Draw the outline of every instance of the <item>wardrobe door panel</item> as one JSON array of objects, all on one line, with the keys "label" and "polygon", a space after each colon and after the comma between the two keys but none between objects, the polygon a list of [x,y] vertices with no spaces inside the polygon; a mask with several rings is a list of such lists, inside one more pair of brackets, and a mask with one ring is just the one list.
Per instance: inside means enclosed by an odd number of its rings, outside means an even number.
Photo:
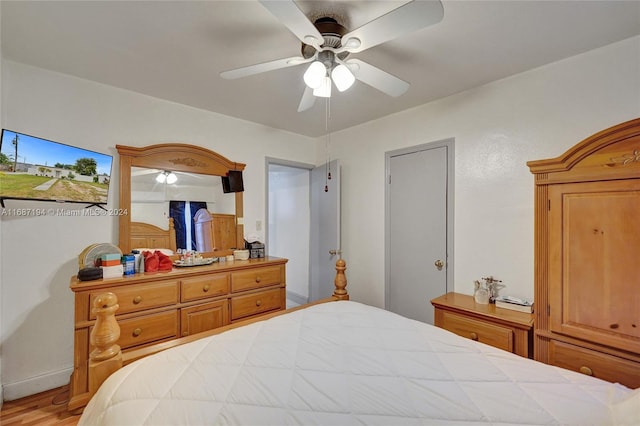
[{"label": "wardrobe door panel", "polygon": [[637,314],[640,310],[640,278],[637,255],[640,251],[640,221],[637,216],[640,209],[640,179],[553,185],[549,188],[549,215],[550,232],[561,237],[551,240],[549,268],[551,331],[623,349],[635,351],[640,350],[640,319]]}]

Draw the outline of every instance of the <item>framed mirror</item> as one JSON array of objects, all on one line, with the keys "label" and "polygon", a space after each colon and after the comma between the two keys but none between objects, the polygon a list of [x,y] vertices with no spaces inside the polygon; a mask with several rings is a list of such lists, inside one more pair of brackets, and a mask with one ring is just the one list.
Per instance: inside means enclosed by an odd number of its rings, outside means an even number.
[{"label": "framed mirror", "polygon": [[211,247],[213,251],[203,250],[207,256],[222,256],[231,253],[233,247],[244,248],[243,203],[243,192],[224,193],[221,176],[228,176],[230,171],[242,172],[246,164],[233,162],[219,154],[201,147],[185,144],[160,144],[140,148],[118,145],[116,147],[120,156],[120,208],[127,211],[127,215],[120,216],[119,229],[119,246],[125,253],[135,248],[168,248],[174,250],[188,247],[177,247],[174,220],[170,216],[170,203],[191,201],[194,206],[206,208],[211,214],[206,216],[215,227],[217,241],[225,241],[220,249],[209,244],[204,247]]}]

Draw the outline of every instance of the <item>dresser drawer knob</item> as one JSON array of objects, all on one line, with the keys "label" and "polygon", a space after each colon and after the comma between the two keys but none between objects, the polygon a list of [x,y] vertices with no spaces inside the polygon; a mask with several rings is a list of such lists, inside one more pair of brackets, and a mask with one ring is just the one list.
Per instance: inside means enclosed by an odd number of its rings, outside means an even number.
[{"label": "dresser drawer knob", "polygon": [[134,337],[137,337],[141,335],[142,334],[142,330],[141,328],[138,328],[134,329],[132,334],[133,334]]},{"label": "dresser drawer knob", "polygon": [[477,341],[478,339],[478,334],[474,332],[471,332],[470,337],[472,340]]},{"label": "dresser drawer knob", "polygon": [[256,305],[257,307],[261,306],[261,300],[257,299],[259,300],[256,300]]},{"label": "dresser drawer knob", "polygon": [[579,368],[579,372],[586,375],[593,376],[593,372],[592,369],[586,366],[583,366]]},{"label": "dresser drawer knob", "polygon": [[142,296],[137,295],[139,296],[137,296],[133,299],[133,303],[136,304],[136,305],[141,303],[143,298],[142,297]]},{"label": "dresser drawer knob", "polygon": [[203,287],[203,292],[205,292],[205,293],[209,291],[210,287],[210,285],[209,284],[205,284]]},{"label": "dresser drawer knob", "polygon": [[255,283],[260,283],[261,279],[260,275],[259,277],[258,275],[255,280],[257,282]]}]

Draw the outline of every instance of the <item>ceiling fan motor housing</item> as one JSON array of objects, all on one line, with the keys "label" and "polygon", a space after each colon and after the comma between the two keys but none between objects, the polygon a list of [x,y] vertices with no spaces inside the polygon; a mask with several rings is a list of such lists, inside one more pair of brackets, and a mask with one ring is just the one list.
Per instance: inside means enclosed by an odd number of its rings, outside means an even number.
[{"label": "ceiling fan motor housing", "polygon": [[[328,17],[317,18],[314,24],[323,37],[324,42],[320,47],[330,47],[336,49],[341,47],[341,37],[348,32],[346,28],[339,24],[334,18]],[[333,67],[334,61],[334,53],[328,50],[319,52],[318,60],[325,64],[327,68]],[[316,54],[316,50],[313,46],[303,43],[302,42],[301,53],[306,60]],[[350,53],[345,51],[337,55],[339,59],[344,60]]]}]

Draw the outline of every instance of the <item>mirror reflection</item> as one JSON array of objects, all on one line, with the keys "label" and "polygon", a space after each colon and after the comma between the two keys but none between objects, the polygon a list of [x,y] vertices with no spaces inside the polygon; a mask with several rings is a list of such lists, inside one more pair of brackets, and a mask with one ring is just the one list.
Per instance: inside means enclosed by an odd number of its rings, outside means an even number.
[{"label": "mirror reflection", "polygon": [[[223,192],[221,178],[217,176],[185,172],[175,172],[152,168],[131,167],[131,206],[130,213],[132,222],[143,222],[164,229],[168,228],[169,217],[173,217],[177,236],[177,248],[189,249],[204,252],[232,248],[235,244],[235,194]],[[205,227],[213,227],[213,223],[218,224],[215,228],[220,235],[217,239],[208,238],[211,232],[206,232]],[[206,209],[211,215],[206,214],[200,209]]]}]

